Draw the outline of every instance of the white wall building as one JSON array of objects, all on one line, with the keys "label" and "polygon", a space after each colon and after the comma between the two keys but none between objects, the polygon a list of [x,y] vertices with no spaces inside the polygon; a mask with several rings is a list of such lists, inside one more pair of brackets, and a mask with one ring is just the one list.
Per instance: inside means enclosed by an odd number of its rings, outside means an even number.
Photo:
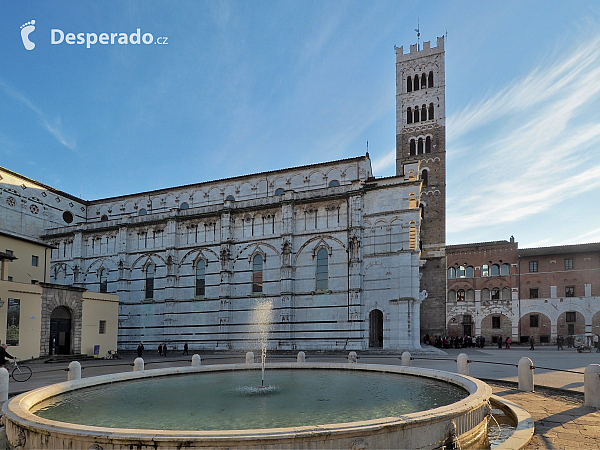
[{"label": "white wall building", "polygon": [[72,285],[92,291],[119,294],[119,349],[134,349],[141,340],[148,346],[165,342],[180,348],[186,340],[191,349],[253,349],[256,336],[250,314],[258,301],[272,300],[273,312],[269,348],[286,350],[383,349],[419,349],[420,328],[419,249],[421,183],[418,163],[407,164],[396,178],[374,179],[368,156],[269,172],[94,201],[81,200],[5,169],[0,169],[0,213],[3,218],[0,229],[41,237],[53,246],[50,273],[52,283]]}]

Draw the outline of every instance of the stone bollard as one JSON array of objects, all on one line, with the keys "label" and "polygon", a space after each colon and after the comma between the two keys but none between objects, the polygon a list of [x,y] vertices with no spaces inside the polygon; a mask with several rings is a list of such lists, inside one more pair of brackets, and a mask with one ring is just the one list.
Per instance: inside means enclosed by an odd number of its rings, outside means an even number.
[{"label": "stone bollard", "polygon": [[301,351],[297,353],[297,362],[300,363],[305,363],[306,361],[305,352]]},{"label": "stone bollard", "polygon": [[358,357],[356,352],[354,351],[350,351],[348,357],[348,362],[351,363],[357,363]]},{"label": "stone bollard", "polygon": [[143,358],[139,357],[138,357],[134,360],[133,371],[143,371],[144,369],[144,362]]},{"label": "stone bollard", "polygon": [[518,389],[522,391],[530,392],[534,392],[534,365],[531,359],[526,357],[524,357],[519,360],[518,367]]},{"label": "stone bollard", "polygon": [[411,356],[410,352],[406,351],[402,353],[401,358],[401,365],[404,366],[411,366]]},{"label": "stone bollard", "polygon": [[600,408],[600,364],[592,364],[587,366],[584,372],[584,402],[585,406]]},{"label": "stone bollard", "polygon": [[192,359],[191,363],[192,367],[197,367],[201,366],[201,358],[198,354],[194,354],[192,357]]},{"label": "stone bollard", "polygon": [[70,381],[77,380],[81,379],[81,364],[77,361],[73,361],[69,364],[68,369],[68,376],[67,380]]},{"label": "stone bollard", "polygon": [[9,375],[8,371],[4,368],[0,368],[0,404],[2,404],[8,400],[9,386]]},{"label": "stone bollard", "polygon": [[460,353],[457,358],[457,373],[461,375],[469,375],[469,366],[468,355],[464,353]]},{"label": "stone bollard", "polygon": [[252,352],[247,352],[246,355],[246,362],[247,364],[251,364],[254,363],[254,353]]}]

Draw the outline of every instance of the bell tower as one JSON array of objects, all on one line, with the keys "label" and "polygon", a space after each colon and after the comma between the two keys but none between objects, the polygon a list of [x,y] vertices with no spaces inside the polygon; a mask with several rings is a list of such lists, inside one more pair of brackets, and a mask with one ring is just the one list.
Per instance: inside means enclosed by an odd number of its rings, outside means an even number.
[{"label": "bell tower", "polygon": [[411,45],[409,53],[404,54],[403,47],[396,48],[396,154],[397,174],[402,176],[404,165],[420,161],[420,177],[423,182],[420,207],[421,211],[420,247],[421,251],[421,289],[427,290],[428,296],[421,305],[421,335],[444,335],[446,331],[445,317],[446,279],[445,234],[446,190],[445,163],[445,142],[446,138],[445,125],[445,64],[444,37],[437,37],[437,47],[432,48],[429,42],[424,42],[421,50],[418,44]]}]

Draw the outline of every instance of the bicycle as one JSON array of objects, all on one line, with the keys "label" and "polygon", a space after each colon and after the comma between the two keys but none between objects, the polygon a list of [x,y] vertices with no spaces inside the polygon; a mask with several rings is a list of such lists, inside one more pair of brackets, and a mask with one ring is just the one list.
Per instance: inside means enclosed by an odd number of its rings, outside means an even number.
[{"label": "bicycle", "polygon": [[30,379],[32,375],[32,369],[27,366],[23,365],[19,365],[15,357],[12,363],[12,370],[11,375],[14,381],[19,382],[24,382]]}]

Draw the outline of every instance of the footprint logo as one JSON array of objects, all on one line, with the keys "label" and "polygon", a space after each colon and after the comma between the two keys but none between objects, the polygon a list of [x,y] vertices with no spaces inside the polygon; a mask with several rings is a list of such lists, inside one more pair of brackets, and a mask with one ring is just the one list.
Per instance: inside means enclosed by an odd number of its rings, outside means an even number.
[{"label": "footprint logo", "polygon": [[29,40],[29,36],[35,29],[35,20],[31,20],[31,21],[26,23],[21,26],[21,34],[22,40],[26,50],[32,50],[35,48],[35,44]]}]

